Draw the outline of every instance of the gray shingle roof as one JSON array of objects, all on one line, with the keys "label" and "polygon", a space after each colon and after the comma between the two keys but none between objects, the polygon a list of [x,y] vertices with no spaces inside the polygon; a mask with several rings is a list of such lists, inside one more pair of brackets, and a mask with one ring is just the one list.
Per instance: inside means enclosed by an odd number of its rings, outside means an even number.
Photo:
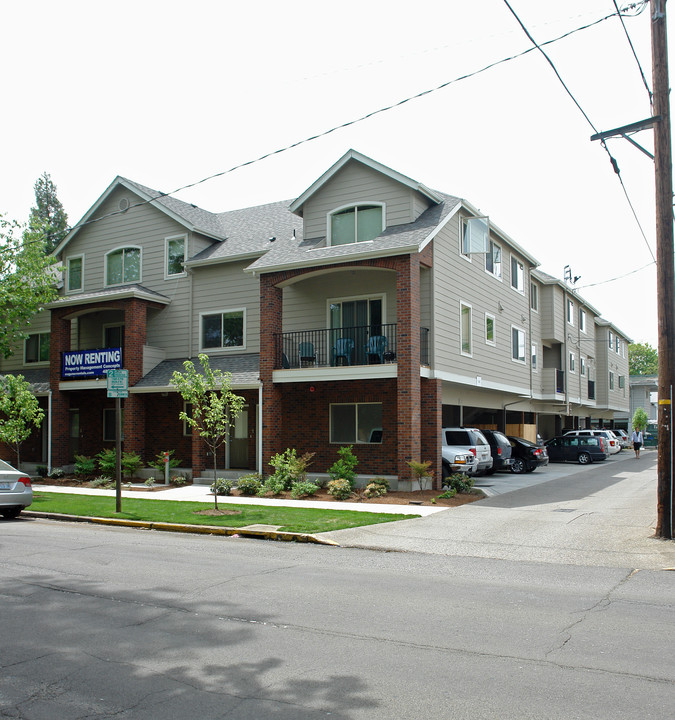
[{"label": "gray shingle roof", "polygon": [[[211,368],[231,373],[232,377],[232,386],[256,384],[259,380],[259,354],[246,354],[244,355],[210,356],[209,363]],[[172,376],[174,371],[184,371],[183,363],[189,358],[165,360],[160,363],[133,387],[138,388],[166,388],[170,386]],[[201,367],[197,358],[190,358],[198,371]]]},{"label": "gray shingle roof", "polygon": [[24,369],[14,372],[7,372],[3,375],[21,375],[30,384],[32,392],[36,395],[43,395],[47,394],[50,388],[49,375],[49,368],[45,367],[46,368]]},{"label": "gray shingle roof", "polygon": [[169,304],[170,298],[164,295],[139,284],[129,284],[107,288],[97,291],[85,293],[79,293],[62,296],[48,306],[51,307],[67,304],[84,304],[101,300],[107,300],[112,298],[130,296],[143,297],[147,299],[153,299],[164,304]]}]

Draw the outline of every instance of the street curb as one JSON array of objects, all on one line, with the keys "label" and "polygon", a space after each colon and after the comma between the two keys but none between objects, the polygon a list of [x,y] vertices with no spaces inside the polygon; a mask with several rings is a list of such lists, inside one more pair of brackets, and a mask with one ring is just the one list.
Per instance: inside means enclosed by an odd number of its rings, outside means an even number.
[{"label": "street curb", "polygon": [[47,519],[61,521],[78,522],[170,532],[178,532],[194,534],[220,535],[289,542],[299,542],[340,547],[339,543],[310,534],[289,532],[252,530],[241,528],[201,525],[178,524],[161,522],[123,520],[119,519],[84,516],[25,510],[20,515],[40,519]]}]

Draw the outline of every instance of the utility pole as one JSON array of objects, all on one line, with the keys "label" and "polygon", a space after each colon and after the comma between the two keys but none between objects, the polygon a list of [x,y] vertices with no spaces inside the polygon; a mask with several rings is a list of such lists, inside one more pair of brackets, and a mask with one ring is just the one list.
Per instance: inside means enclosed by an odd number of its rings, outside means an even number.
[{"label": "utility pole", "polygon": [[674,496],[673,491],[673,443],[672,406],[675,375],[675,290],[673,236],[673,196],[668,67],[666,17],[666,0],[650,0],[653,86],[653,114],[661,119],[654,125],[657,261],[658,347],[658,436],[657,537],[673,539]]}]

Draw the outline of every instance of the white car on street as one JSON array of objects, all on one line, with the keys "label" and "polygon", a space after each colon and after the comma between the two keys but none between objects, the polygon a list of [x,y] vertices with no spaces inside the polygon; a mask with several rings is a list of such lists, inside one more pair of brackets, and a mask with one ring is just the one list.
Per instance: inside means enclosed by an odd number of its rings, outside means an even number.
[{"label": "white car on street", "polygon": [[29,477],[24,473],[20,472],[4,461],[0,459],[0,515],[7,519],[12,519],[17,517],[21,511],[32,504],[33,499],[31,482]]}]

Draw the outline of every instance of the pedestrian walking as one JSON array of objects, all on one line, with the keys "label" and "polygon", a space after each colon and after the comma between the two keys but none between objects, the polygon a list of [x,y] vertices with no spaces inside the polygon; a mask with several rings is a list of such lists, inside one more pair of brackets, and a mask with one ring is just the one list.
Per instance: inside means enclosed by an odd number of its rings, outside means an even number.
[{"label": "pedestrian walking", "polygon": [[643,436],[642,431],[638,428],[633,430],[631,438],[632,441],[636,459],[639,459],[640,455],[640,450],[642,446],[643,442]]}]

